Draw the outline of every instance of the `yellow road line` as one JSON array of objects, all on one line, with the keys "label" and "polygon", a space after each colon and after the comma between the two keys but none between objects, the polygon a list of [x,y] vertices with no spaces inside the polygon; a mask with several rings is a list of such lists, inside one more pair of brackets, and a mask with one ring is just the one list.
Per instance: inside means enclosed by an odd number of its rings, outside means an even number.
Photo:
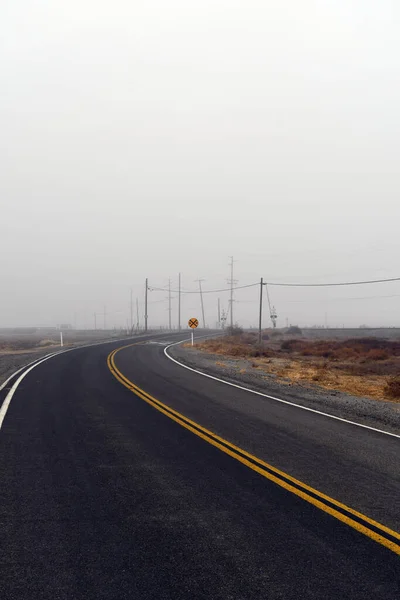
[{"label": "yellow road line", "polygon": [[[199,437],[281,487],[306,501],[389,549],[400,556],[400,545],[384,537],[385,532],[396,539],[400,540],[400,533],[395,531],[317,490],[295,478],[231,443],[158,400],[137,386],[119,371],[115,364],[115,355],[121,350],[138,344],[131,344],[117,349],[111,352],[107,359],[108,367],[116,379],[136,395],[162,413]],[[323,503],[323,499],[328,502],[373,526],[381,531],[382,535],[333,508]],[[283,477],[304,489],[300,490],[278,477]],[[318,499],[308,495],[307,491],[317,495]],[[265,470],[266,468],[273,472],[272,474]],[[259,464],[254,464],[251,460]]]}]

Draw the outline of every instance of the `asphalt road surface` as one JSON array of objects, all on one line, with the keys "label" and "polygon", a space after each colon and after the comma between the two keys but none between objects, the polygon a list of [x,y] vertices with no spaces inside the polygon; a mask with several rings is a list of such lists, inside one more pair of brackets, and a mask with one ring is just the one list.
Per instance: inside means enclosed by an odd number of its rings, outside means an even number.
[{"label": "asphalt road surface", "polygon": [[2,424],[0,431],[0,600],[218,599],[225,600],[374,599],[399,600],[400,591],[400,439],[269,400],[198,375],[173,363],[163,354],[166,344],[180,338],[175,334],[126,346],[128,342],[111,343],[65,352],[40,363],[15,385],[23,370],[0,393]]}]

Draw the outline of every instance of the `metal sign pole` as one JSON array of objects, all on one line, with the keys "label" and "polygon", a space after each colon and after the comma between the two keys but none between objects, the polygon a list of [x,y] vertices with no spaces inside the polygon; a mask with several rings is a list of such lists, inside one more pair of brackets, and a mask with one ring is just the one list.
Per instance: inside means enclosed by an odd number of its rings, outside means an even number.
[{"label": "metal sign pole", "polygon": [[198,327],[198,319],[194,318],[192,318],[188,320],[188,325],[191,329],[191,345],[193,348],[194,342],[194,329]]}]

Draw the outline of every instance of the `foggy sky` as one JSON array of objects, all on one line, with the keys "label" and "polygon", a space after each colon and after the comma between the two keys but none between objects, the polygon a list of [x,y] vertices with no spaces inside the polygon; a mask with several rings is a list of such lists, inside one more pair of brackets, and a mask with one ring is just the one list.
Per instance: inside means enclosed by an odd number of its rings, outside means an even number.
[{"label": "foggy sky", "polygon": [[[398,2],[386,0],[281,0],[202,0],[106,0],[3,0],[0,7],[0,137],[1,269],[0,326],[75,323],[78,327],[93,326],[93,312],[107,311],[107,325],[123,325],[129,317],[130,288],[142,303],[145,276],[153,286],[165,286],[170,276],[175,287],[179,271],[186,289],[196,289],[195,279],[204,278],[204,289],[226,287],[229,255],[235,256],[235,278],[240,286],[259,281],[327,282],[399,276],[400,32]],[[280,323],[323,324],[326,317],[331,325],[400,325],[400,283],[386,285],[300,290],[270,288]],[[256,324],[258,289],[251,288],[236,293],[235,319],[245,325]],[[150,292],[149,326],[167,322],[165,292]],[[201,314],[198,295],[183,297],[183,320]],[[207,324],[215,324],[218,293],[205,297]],[[220,293],[221,302],[227,308],[227,293]],[[172,321],[176,325],[176,297]]]}]

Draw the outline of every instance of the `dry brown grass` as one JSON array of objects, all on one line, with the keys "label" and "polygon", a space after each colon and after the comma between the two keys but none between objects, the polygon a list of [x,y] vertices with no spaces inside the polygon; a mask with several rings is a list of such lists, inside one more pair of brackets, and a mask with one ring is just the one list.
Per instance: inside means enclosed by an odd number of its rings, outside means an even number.
[{"label": "dry brown grass", "polygon": [[257,334],[242,334],[244,335],[208,340],[196,345],[199,350],[234,358],[252,359],[250,364],[252,368],[262,369],[277,376],[278,378],[299,383],[315,385],[331,390],[335,389],[355,395],[364,396],[382,400],[400,401],[400,341],[383,340],[374,338],[366,338],[343,340],[311,340],[295,338],[282,341],[273,337],[259,346]]},{"label": "dry brown grass", "polygon": [[388,380],[385,389],[385,393],[388,397],[400,400],[400,376],[397,376],[392,378]]},{"label": "dry brown grass", "polygon": [[59,345],[59,341],[55,341],[50,339],[46,339],[40,340],[36,339],[29,339],[27,340],[12,340],[0,341],[0,354],[4,355],[15,354],[21,354],[30,353],[42,350],[48,346]]}]

